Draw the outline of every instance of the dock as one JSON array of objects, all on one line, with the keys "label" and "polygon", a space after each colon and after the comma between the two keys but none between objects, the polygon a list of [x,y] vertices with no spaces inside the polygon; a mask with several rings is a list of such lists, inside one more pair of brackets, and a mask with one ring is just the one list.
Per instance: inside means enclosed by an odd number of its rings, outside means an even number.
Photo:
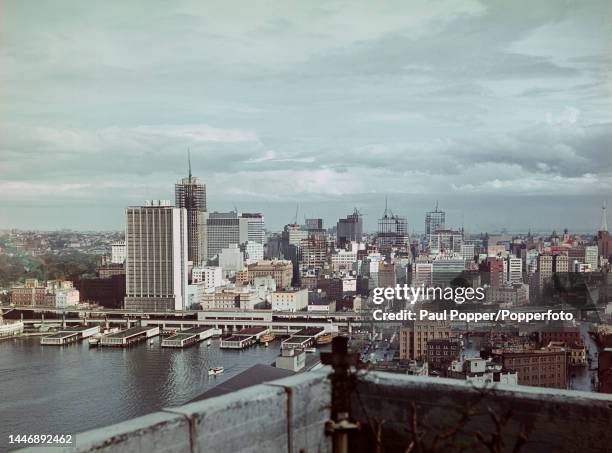
[{"label": "dock", "polygon": [[175,333],[162,340],[161,345],[163,347],[184,348],[221,334],[221,330],[210,326],[204,326],[202,327],[196,327],[181,331]]},{"label": "dock", "polygon": [[300,330],[281,342],[281,350],[286,349],[299,349],[304,350],[317,344],[317,338],[325,334],[326,332],[324,328],[318,327],[309,327]]},{"label": "dock", "polygon": [[142,327],[134,327],[118,332],[102,336],[98,345],[108,347],[125,347],[144,341],[149,338],[156,336],[160,334],[160,330],[158,326],[144,326]]},{"label": "dock", "polygon": [[43,345],[64,345],[74,343],[90,337],[100,332],[100,327],[96,325],[97,326],[77,326],[61,328],[58,332],[42,337],[40,343]]},{"label": "dock", "polygon": [[244,349],[258,342],[262,336],[270,333],[270,329],[265,327],[250,327],[248,328],[244,328],[228,337],[222,338],[220,346],[221,348],[232,349]]}]

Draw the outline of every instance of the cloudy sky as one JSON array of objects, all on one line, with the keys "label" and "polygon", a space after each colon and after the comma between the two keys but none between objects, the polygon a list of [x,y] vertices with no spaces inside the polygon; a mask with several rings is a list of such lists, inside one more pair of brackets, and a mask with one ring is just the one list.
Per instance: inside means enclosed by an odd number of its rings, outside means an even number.
[{"label": "cloudy sky", "polygon": [[186,149],[191,148],[194,173],[207,183],[211,210],[261,210],[273,230],[292,220],[299,203],[299,216],[322,216],[327,224],[359,207],[370,230],[382,212],[386,195],[394,212],[408,217],[411,230],[423,230],[423,213],[439,200],[452,224],[472,231],[564,228],[586,231],[597,229],[602,201],[612,193],[612,9],[608,0],[498,1],[433,0],[423,1],[177,1],[109,2],[4,0],[0,4],[0,227],[41,228],[122,229],[124,207],[149,198],[173,198],[173,182],[186,173]]}]

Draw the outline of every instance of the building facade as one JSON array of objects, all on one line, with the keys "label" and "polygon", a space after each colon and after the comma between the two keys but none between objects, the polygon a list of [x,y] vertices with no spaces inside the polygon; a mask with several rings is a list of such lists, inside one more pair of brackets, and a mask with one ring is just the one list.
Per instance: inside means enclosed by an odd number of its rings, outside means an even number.
[{"label": "building facade", "polygon": [[178,181],[175,185],[175,204],[177,208],[183,208],[186,210],[187,222],[187,234],[188,260],[195,265],[199,265],[207,259],[206,216],[207,209],[206,196],[206,185],[200,182],[198,178],[191,176],[191,166],[189,169],[189,176]]},{"label": "building facade", "polygon": [[187,263],[188,259],[187,244],[187,216],[185,208],[175,208],[166,201],[153,200],[140,207],[130,207],[126,209],[126,287],[125,308],[145,310],[185,310],[188,273]]}]

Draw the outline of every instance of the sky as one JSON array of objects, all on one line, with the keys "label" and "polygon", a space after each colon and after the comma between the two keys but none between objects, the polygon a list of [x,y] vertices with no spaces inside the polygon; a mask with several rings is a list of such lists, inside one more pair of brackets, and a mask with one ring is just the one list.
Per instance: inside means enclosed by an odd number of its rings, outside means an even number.
[{"label": "sky", "polygon": [[191,150],[193,173],[207,184],[209,210],[262,211],[271,230],[303,217],[323,217],[328,227],[357,207],[364,215],[365,229],[374,230],[387,198],[393,213],[407,217],[411,231],[423,231],[424,214],[439,200],[450,225],[472,231],[569,229],[589,232],[598,229],[602,204],[612,193],[612,8],[608,0],[468,1],[464,0],[338,1],[123,1],[3,0],[0,4],[0,228],[57,229],[123,229],[125,206],[142,204],[144,199],[173,199],[173,184],[187,172],[187,149]]}]

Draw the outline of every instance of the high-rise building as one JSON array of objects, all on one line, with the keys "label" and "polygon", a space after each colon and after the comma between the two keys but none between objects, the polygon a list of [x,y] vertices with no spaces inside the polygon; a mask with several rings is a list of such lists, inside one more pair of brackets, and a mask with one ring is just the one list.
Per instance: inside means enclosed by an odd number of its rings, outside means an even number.
[{"label": "high-rise building", "polygon": [[126,254],[126,248],[125,241],[118,241],[111,244],[111,264],[122,264],[125,262]]},{"label": "high-rise building", "polygon": [[187,261],[187,209],[172,207],[168,201],[153,200],[148,202],[143,206],[126,208],[126,287],[125,308],[144,310],[181,310],[185,309],[188,270]]},{"label": "high-rise building", "polygon": [[522,259],[510,256],[505,261],[505,273],[506,277],[505,281],[514,283],[515,282],[522,282]]},{"label": "high-rise building", "polygon": [[599,262],[598,251],[597,245],[585,246],[585,256],[584,260],[585,264],[589,264],[594,272],[598,269]]},{"label": "high-rise building", "polygon": [[251,241],[250,240],[240,246],[244,253],[244,257],[247,264],[255,263],[264,259],[264,247],[262,243]]},{"label": "high-rise building", "polygon": [[605,201],[602,207],[601,221],[601,225],[596,237],[596,240],[598,248],[598,254],[603,258],[608,259],[612,258],[612,235],[609,234],[607,222],[606,206]]},{"label": "high-rise building", "polygon": [[310,232],[322,232],[323,230],[323,219],[319,218],[307,218],[304,225],[305,229],[309,231]]},{"label": "high-rise building", "polygon": [[359,211],[355,208],[352,214],[347,215],[347,217],[338,221],[337,226],[337,243],[339,247],[343,247],[346,244],[352,242],[361,242],[363,234],[363,225],[362,216]]},{"label": "high-rise building", "polygon": [[426,213],[425,222],[425,232],[427,236],[434,233],[438,230],[442,230],[445,229],[445,212],[438,209],[438,204],[436,201],[436,205],[434,210]]},{"label": "high-rise building", "polygon": [[397,216],[392,213],[390,209],[386,206],[383,216],[378,220],[378,227],[377,242],[380,247],[401,247],[407,245],[410,241],[408,231],[408,226],[406,218]]},{"label": "high-rise building", "polygon": [[395,263],[380,262],[378,270],[378,285],[382,287],[395,287],[397,281]]},{"label": "high-rise building", "polygon": [[432,254],[435,254],[448,252],[461,253],[461,247],[463,243],[463,230],[457,230],[459,231],[439,229],[429,235],[429,246]]},{"label": "high-rise building", "polygon": [[432,266],[432,286],[446,286],[450,285],[452,281],[461,275],[465,269],[465,262],[461,255],[454,253],[449,253],[445,254],[439,254],[433,259]]},{"label": "high-rise building", "polygon": [[474,244],[468,244],[462,243],[460,247],[460,254],[466,262],[473,262],[476,253],[475,246]]},{"label": "high-rise building", "polygon": [[188,177],[180,179],[175,185],[175,203],[177,208],[185,208],[187,215],[187,224],[188,260],[197,266],[207,259],[206,216],[207,209],[206,198],[206,185],[200,182],[198,178],[192,176],[191,171],[191,164],[189,159],[189,170]]},{"label": "high-rise building", "polygon": [[311,270],[318,270],[322,269],[328,260],[329,245],[324,234],[310,234],[308,238],[301,240],[299,245],[300,249],[299,258],[300,271]]},{"label": "high-rise building", "polygon": [[426,257],[418,257],[415,262],[413,266],[413,271],[412,280],[414,286],[418,286],[422,284],[426,286],[431,286],[432,282],[433,265],[430,259]]},{"label": "high-rise building", "polygon": [[256,242],[260,244],[264,244],[265,240],[265,223],[263,214],[259,213],[241,213],[239,217],[245,221],[247,225],[247,240],[249,241]]},{"label": "high-rise building", "polygon": [[213,212],[209,214],[207,221],[208,251],[208,258],[211,259],[218,255],[223,248],[228,248],[230,244],[242,244],[248,240],[248,222],[247,218],[240,217],[236,211],[225,213]]},{"label": "high-rise building", "polygon": [[493,287],[498,287],[502,285],[504,281],[504,262],[502,258],[488,256],[484,261],[480,263],[479,268],[481,273],[482,283],[489,285]]}]

